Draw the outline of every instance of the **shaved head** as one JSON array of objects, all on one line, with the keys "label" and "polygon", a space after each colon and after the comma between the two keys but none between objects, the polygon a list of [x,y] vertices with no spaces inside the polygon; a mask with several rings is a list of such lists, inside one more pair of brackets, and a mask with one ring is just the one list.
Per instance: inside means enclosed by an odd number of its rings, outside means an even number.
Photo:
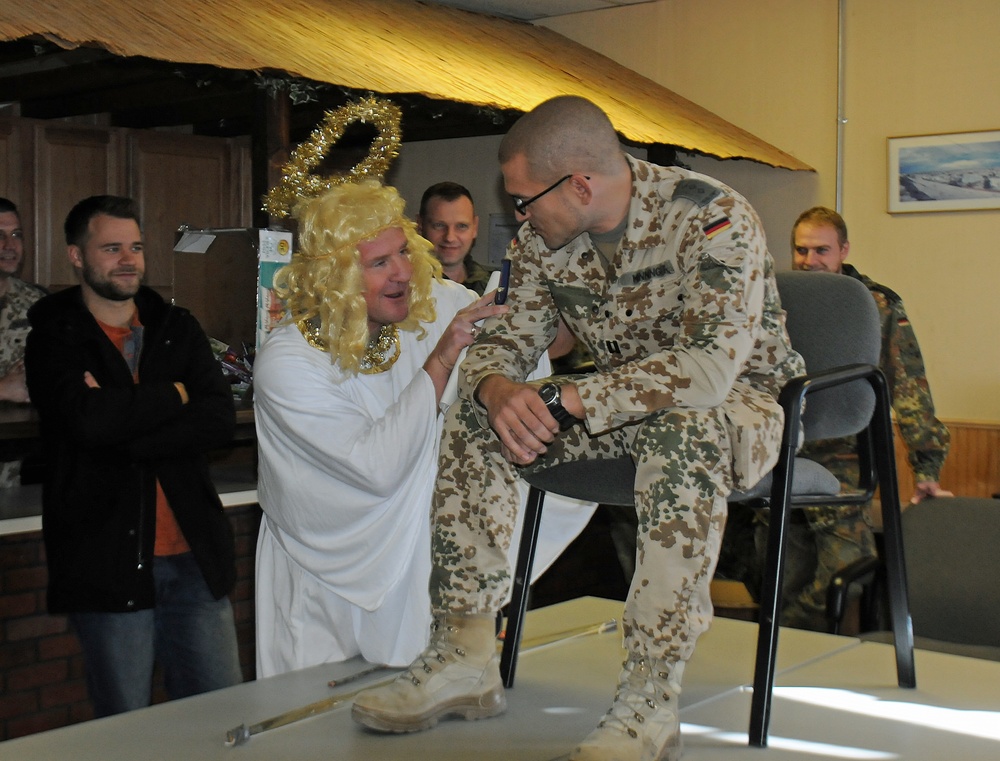
[{"label": "shaved head", "polygon": [[498,159],[502,166],[518,155],[523,155],[533,179],[543,182],[568,173],[599,174],[615,174],[624,162],[616,132],[606,114],[590,101],[578,96],[558,96],[542,103],[520,118],[512,127],[501,142]]}]

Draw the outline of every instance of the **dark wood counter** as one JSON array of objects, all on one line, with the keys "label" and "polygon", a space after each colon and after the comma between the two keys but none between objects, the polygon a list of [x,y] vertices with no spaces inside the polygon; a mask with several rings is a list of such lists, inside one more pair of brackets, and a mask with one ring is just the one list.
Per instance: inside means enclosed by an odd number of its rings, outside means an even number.
[{"label": "dark wood counter", "polygon": [[9,402],[0,402],[0,441],[35,438],[38,434],[38,418],[34,408],[29,405],[16,404]]},{"label": "dark wood counter", "polygon": [[[215,484],[225,506],[229,507],[256,503],[256,456],[254,418],[252,404],[238,405],[236,413],[236,431],[231,445],[210,455],[210,466]],[[0,459],[15,459],[37,451],[39,431],[38,415],[31,406],[0,402]],[[40,530],[41,525],[41,486],[37,482],[8,489],[0,489],[0,535]]]},{"label": "dark wood counter", "polygon": [[[39,432],[37,411],[29,405],[16,404],[8,402],[0,402],[0,442],[6,441],[37,438]],[[254,417],[252,403],[245,403],[237,406],[236,415],[236,433],[234,439],[240,441],[255,439],[254,427]]]}]

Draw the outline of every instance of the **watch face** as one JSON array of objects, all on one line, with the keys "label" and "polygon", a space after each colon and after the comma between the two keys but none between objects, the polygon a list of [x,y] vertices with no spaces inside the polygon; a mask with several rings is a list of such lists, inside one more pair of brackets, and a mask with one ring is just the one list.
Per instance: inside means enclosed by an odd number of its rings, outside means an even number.
[{"label": "watch face", "polygon": [[548,383],[539,388],[539,394],[543,402],[547,405],[557,401],[559,397],[559,388],[554,384]]}]

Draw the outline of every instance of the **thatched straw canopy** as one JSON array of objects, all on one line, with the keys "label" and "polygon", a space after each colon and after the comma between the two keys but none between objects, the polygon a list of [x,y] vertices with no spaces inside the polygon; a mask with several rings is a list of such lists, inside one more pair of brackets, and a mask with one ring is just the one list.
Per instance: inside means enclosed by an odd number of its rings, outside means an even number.
[{"label": "thatched straw canopy", "polygon": [[5,3],[0,13],[0,39],[9,40],[40,34],[67,47],[95,43],[116,54],[245,70],[281,70],[298,77],[379,93],[419,93],[431,98],[523,111],[552,96],[567,93],[584,95],[603,107],[625,139],[637,143],[669,145],[722,158],[744,158],[791,169],[811,169],[806,164],[613,61],[546,28],[409,0],[82,0],[23,0]]}]

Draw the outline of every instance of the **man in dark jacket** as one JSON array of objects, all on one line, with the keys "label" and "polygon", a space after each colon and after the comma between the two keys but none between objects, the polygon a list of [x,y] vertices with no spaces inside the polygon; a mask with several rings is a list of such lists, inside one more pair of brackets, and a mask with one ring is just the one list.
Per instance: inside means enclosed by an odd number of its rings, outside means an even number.
[{"label": "man in dark jacket", "polygon": [[143,240],[134,204],[129,198],[94,195],[73,207],[65,222],[69,258],[82,284],[41,299],[28,313],[32,328],[26,350],[27,385],[39,415],[47,468],[43,490],[43,529],[49,574],[48,603],[50,613],[66,613],[84,648],[89,693],[98,717],[149,705],[154,659],[162,665],[168,696],[178,698],[241,682],[232,609],[226,596],[235,581],[233,534],[209,477],[205,453],[230,441],[236,421],[231,394],[202,329],[188,311],[165,303],[154,291],[140,284],[144,274]]}]

